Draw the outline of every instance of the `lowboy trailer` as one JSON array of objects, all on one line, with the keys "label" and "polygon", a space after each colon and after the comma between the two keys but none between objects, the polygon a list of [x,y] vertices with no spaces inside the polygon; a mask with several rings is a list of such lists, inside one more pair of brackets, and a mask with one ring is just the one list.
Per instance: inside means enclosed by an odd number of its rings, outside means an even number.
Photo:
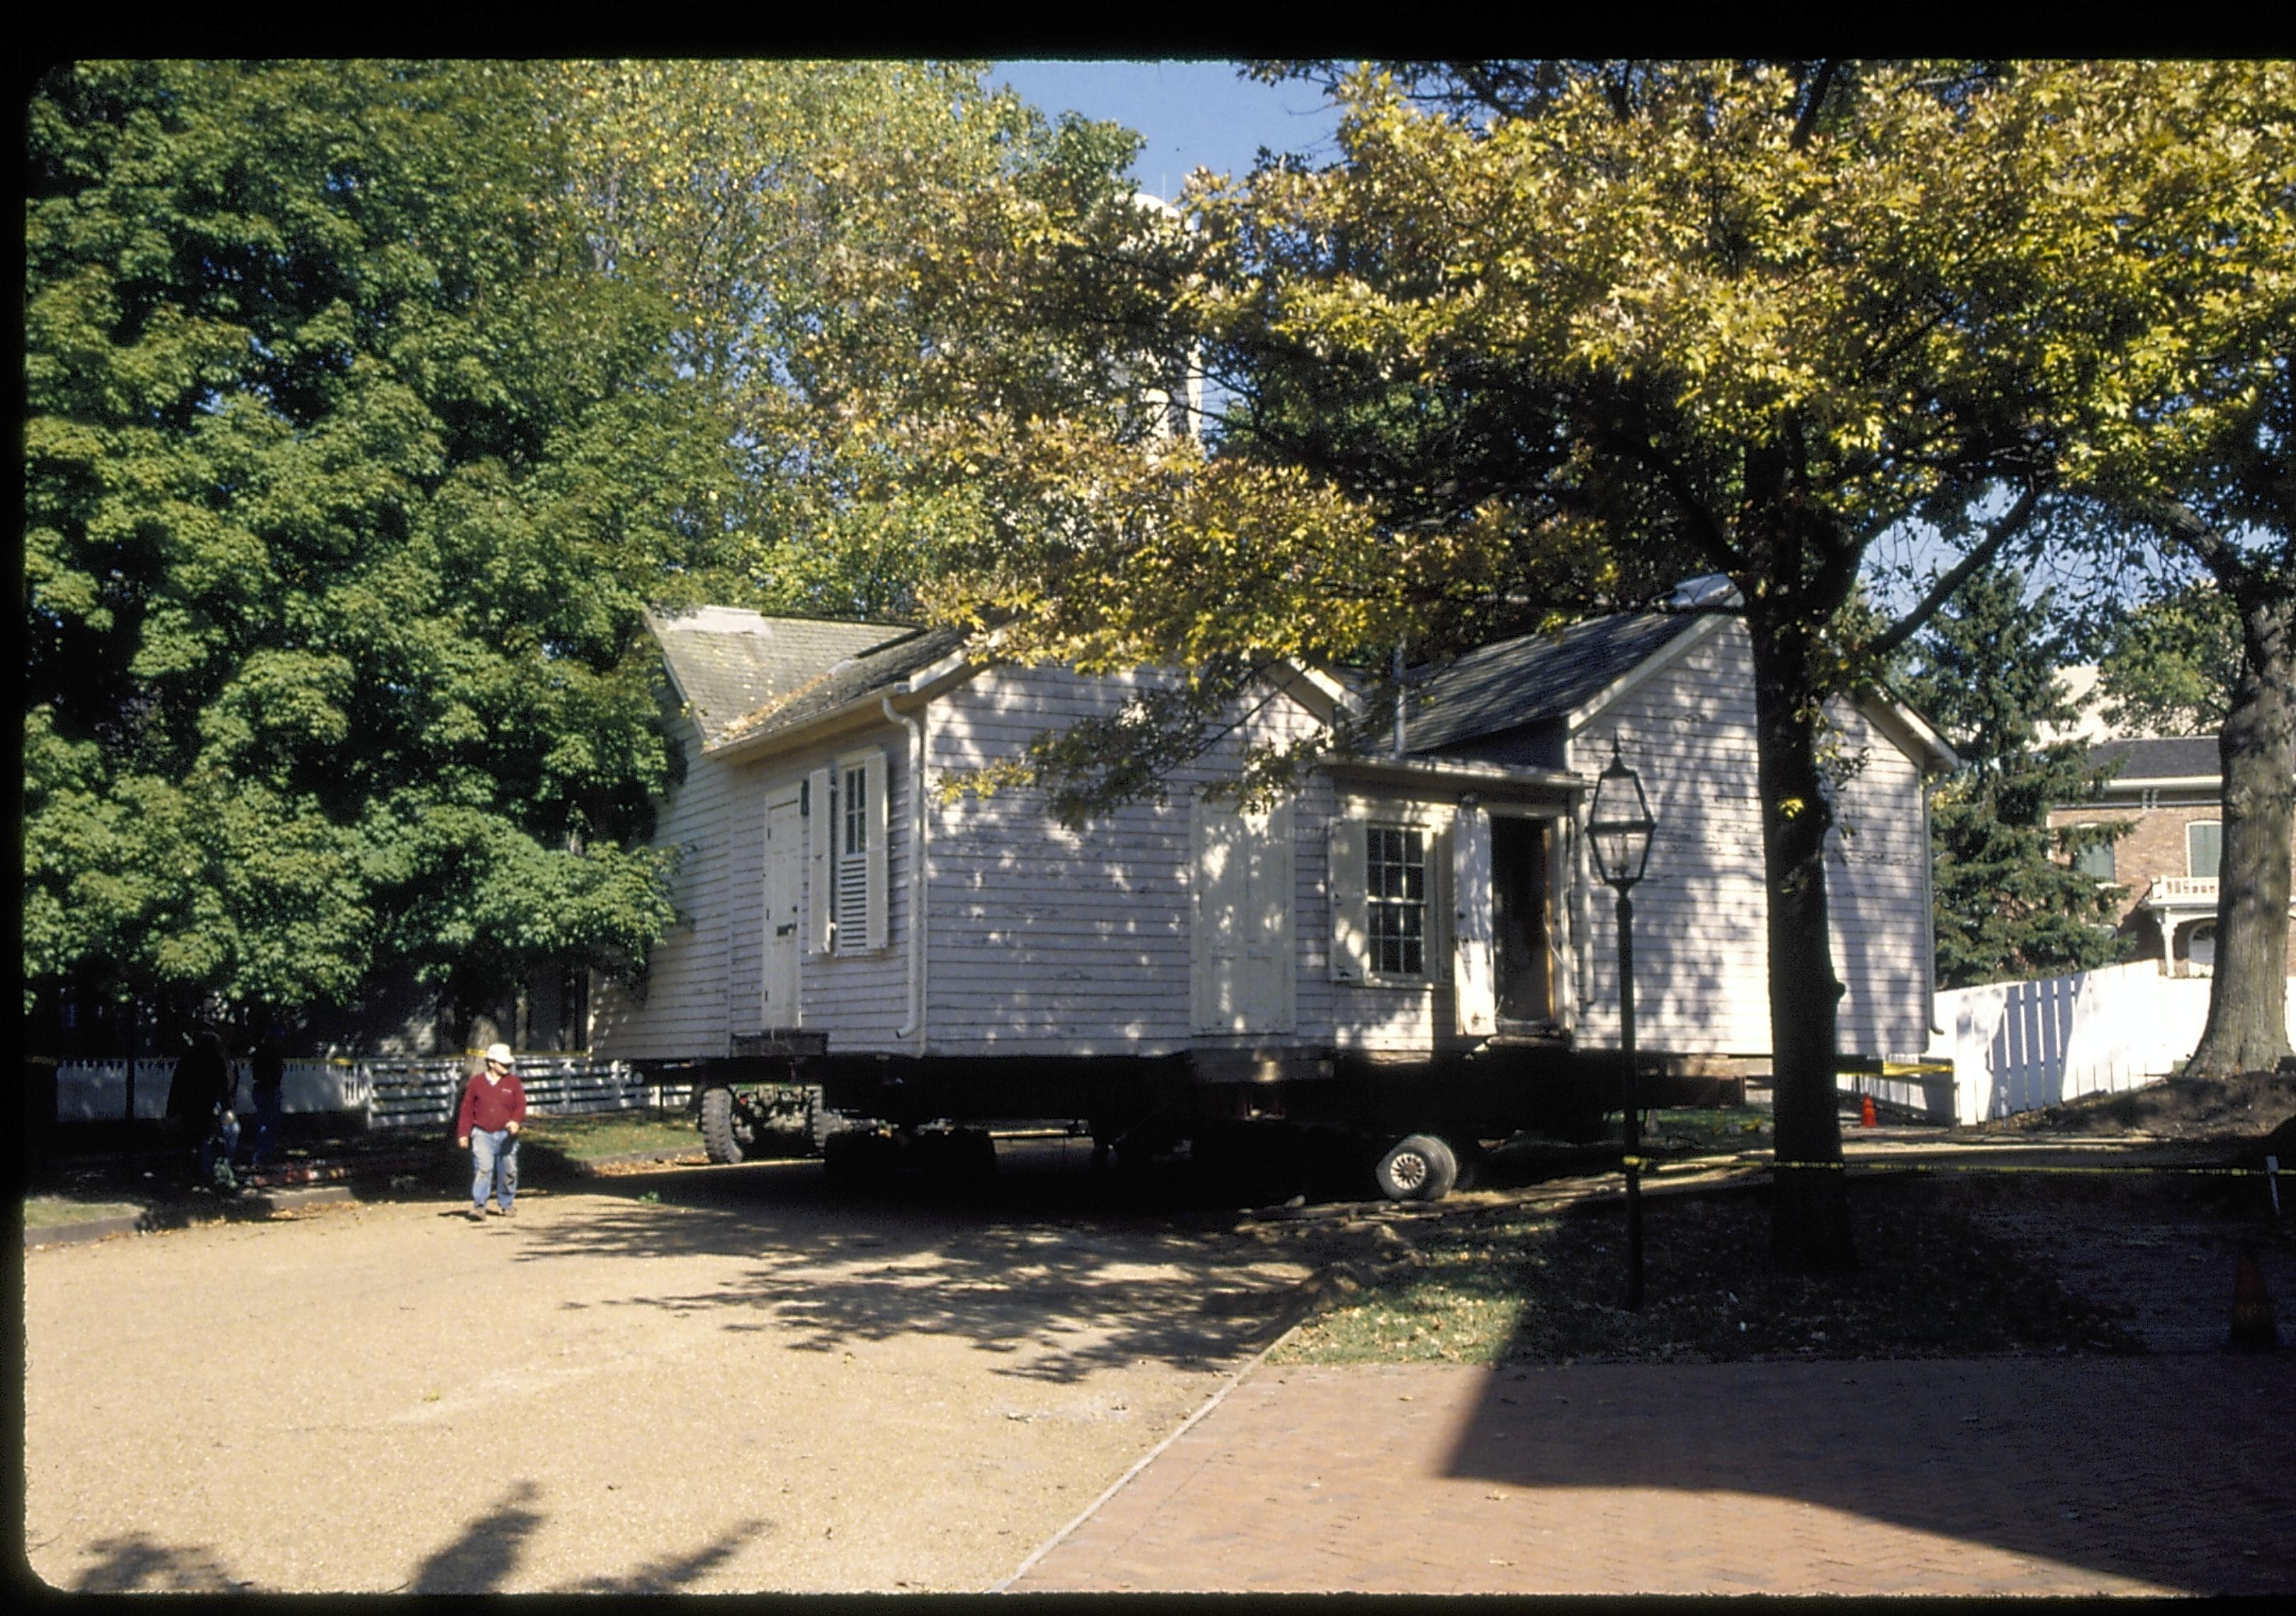
[{"label": "lowboy trailer", "polygon": [[[1094,1140],[1095,1161],[1134,1169],[1185,1147],[1193,1159],[1243,1174],[1303,1157],[1341,1163],[1355,1184],[1396,1201],[1436,1201],[1472,1173],[1487,1144],[1531,1130],[1579,1142],[1600,1136],[1619,1103],[1623,1078],[1616,1052],[1576,1053],[1549,1039],[1495,1040],[1470,1055],[1405,1062],[1328,1050],[1224,1050],[1136,1057],[913,1058],[830,1053],[820,1035],[792,1034],[743,1039],[731,1056],[634,1062],[653,1082],[693,1086],[701,1134],[712,1161],[737,1161],[755,1152],[785,1095],[801,1094],[807,1141],[837,1179],[857,1182],[904,1163],[977,1169],[994,1159],[988,1130],[1054,1125]],[[1742,1077],[1702,1062],[1652,1058],[1638,1077],[1644,1105],[1714,1103],[1742,1093]]]}]

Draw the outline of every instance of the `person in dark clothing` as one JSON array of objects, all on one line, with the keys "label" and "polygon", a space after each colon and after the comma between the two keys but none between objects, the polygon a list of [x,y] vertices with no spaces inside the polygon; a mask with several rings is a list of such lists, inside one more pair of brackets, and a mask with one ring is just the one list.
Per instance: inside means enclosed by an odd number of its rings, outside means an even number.
[{"label": "person in dark clothing", "polygon": [[274,1154],[283,1112],[284,1029],[274,1025],[250,1052],[250,1089],[255,1124],[247,1165],[252,1169],[265,1166]]},{"label": "person in dark clothing", "polygon": [[178,1062],[171,1081],[166,1112],[196,1139],[193,1185],[212,1188],[217,1182],[217,1155],[227,1165],[236,1147],[239,1123],[232,1108],[234,1075],[219,1033],[204,1029],[194,1036],[191,1048]]},{"label": "person in dark clothing", "polygon": [[474,1171],[472,1218],[479,1221],[485,1216],[490,1187],[498,1199],[501,1216],[512,1217],[516,1179],[516,1141],[526,1113],[526,1099],[507,1044],[496,1043],[487,1047],[482,1070],[472,1078],[463,1095],[457,1119],[458,1144],[472,1151]]}]

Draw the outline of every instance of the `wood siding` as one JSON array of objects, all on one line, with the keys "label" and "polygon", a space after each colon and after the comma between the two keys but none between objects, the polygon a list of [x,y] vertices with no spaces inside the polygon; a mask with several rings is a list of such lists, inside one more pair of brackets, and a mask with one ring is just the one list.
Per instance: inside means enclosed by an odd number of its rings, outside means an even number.
[{"label": "wood siding", "polygon": [[[726,765],[689,754],[690,777],[664,809],[660,839],[685,849],[676,890],[684,922],[658,949],[645,994],[601,993],[594,1046],[601,1055],[636,1058],[724,1054],[733,1036],[761,1030],[767,803],[859,747],[881,750],[886,765],[887,946],[865,954],[800,951],[801,1023],[840,1051],[976,1055],[1160,1054],[1193,1047],[1289,1045],[1407,1055],[1459,1048],[1451,983],[1451,824],[1457,792],[1425,790],[1406,816],[1430,828],[1431,905],[1440,916],[1428,981],[1390,984],[1332,980],[1329,827],[1344,798],[1374,818],[1411,794],[1316,774],[1292,800],[1292,1030],[1288,1034],[1194,1035],[1191,1012],[1192,802],[1202,788],[1231,775],[1248,741],[1299,735],[1312,727],[1306,711],[1282,696],[1169,782],[1165,802],[1132,804],[1072,833],[1054,823],[1034,789],[935,800],[939,783],[1020,753],[1036,734],[1117,708],[1139,686],[1136,678],[1085,679],[1060,669],[991,669],[940,694],[924,713],[928,753],[924,1041],[897,1036],[909,1013],[913,802],[909,735],[899,725],[873,724],[758,764]],[[1591,776],[1619,738],[1648,791],[1660,827],[1636,902],[1638,1033],[1645,1048],[1757,1055],[1769,1047],[1762,874],[1750,654],[1740,625],[1709,635],[1620,696],[1571,741],[1572,767]],[[1841,752],[1863,762],[1841,788],[1841,835],[1830,856],[1836,969],[1849,986],[1841,1021],[1846,1054],[1898,1054],[1923,1048],[1929,1014],[1925,830],[1915,766],[1860,715],[1837,714]],[[1581,836],[1564,839],[1575,890],[1557,892],[1557,923],[1571,939],[1556,988],[1557,1007],[1584,1046],[1616,1046],[1617,952],[1611,896],[1587,871]],[[809,944],[817,876],[809,842],[826,809],[812,802],[802,903]]]},{"label": "wood siding", "polygon": [[600,982],[594,1000],[590,1046],[596,1055],[615,1060],[720,1055],[728,1052],[728,960],[734,921],[730,820],[734,784],[726,767],[701,758],[699,735],[690,722],[680,718],[674,732],[686,763],[686,778],[659,808],[654,846],[677,848],[682,855],[671,890],[680,920],[654,948],[645,980],[636,989],[611,980]]},{"label": "wood siding", "polygon": [[[1643,1047],[1689,1053],[1760,1054],[1769,1050],[1767,922],[1751,650],[1743,627],[1733,621],[1682,652],[1594,717],[1572,740],[1573,767],[1590,777],[1608,760],[1614,737],[1641,777],[1658,824],[1645,880],[1635,889],[1637,1040]],[[1833,964],[1849,990],[1841,1004],[1840,1041],[1845,1055],[1916,1053],[1927,1044],[1930,927],[1925,873],[1928,852],[1918,769],[1863,716],[1837,702],[1828,707],[1839,757],[1857,767],[1836,799],[1841,827],[1828,856]],[[1617,941],[1614,894],[1593,880],[1579,840],[1584,948],[1573,982],[1582,1045],[1615,1047],[1618,1038]]]},{"label": "wood siding", "polygon": [[[1247,742],[1305,733],[1308,715],[1279,696],[1244,727],[1168,781],[1166,801],[1131,804],[1072,833],[1052,820],[1039,790],[1009,790],[931,805],[928,1042],[934,1054],[1157,1054],[1192,1046],[1328,1040],[1317,981],[1323,972],[1322,856],[1316,788],[1295,801],[1293,877],[1294,1029],[1289,1038],[1191,1034],[1191,800],[1205,786],[1232,773]],[[1118,709],[1148,676],[1089,681],[1058,669],[990,669],[933,704],[928,734],[931,773],[937,780],[1018,755],[1037,733]]]}]

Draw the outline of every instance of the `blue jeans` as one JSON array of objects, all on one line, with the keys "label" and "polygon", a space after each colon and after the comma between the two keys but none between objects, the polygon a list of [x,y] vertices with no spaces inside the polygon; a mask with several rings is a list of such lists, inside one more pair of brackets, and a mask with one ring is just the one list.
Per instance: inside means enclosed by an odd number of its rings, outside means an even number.
[{"label": "blue jeans", "polygon": [[279,1088],[258,1088],[253,1090],[255,1125],[248,1164],[255,1169],[264,1166],[273,1155],[283,1117],[283,1094]]},{"label": "blue jeans", "polygon": [[490,1131],[474,1128],[470,1136],[474,1165],[473,1196],[474,1209],[484,1209],[491,1188],[504,1210],[508,1211],[512,1205],[517,1178],[516,1160],[517,1138],[506,1129]]}]

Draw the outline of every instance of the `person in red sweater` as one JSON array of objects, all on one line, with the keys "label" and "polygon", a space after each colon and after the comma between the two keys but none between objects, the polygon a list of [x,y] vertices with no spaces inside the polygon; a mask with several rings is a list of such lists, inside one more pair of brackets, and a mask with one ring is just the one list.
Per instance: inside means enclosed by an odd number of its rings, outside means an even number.
[{"label": "person in red sweater", "polygon": [[516,1144],[526,1112],[526,1100],[507,1045],[497,1042],[487,1047],[482,1070],[472,1078],[463,1096],[457,1123],[458,1146],[472,1149],[474,1166],[472,1220],[482,1220],[487,1212],[490,1188],[498,1200],[500,1215],[512,1217],[516,1181]]}]

